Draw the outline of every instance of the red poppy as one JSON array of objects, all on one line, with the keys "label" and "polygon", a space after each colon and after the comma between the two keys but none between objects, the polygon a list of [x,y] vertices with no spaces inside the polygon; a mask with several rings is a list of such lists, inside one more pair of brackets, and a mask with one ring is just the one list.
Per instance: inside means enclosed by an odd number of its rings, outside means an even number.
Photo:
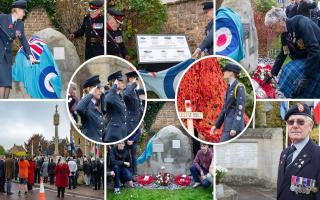
[{"label": "red poppy", "polygon": [[141,185],[148,185],[152,183],[154,179],[153,178],[152,176],[142,175],[141,177],[140,175],[137,179],[137,182]]},{"label": "red poppy", "polygon": [[180,186],[184,186],[186,187],[190,185],[191,181],[191,180],[190,176],[182,175],[178,176],[175,176],[174,178],[174,182],[175,184]]}]

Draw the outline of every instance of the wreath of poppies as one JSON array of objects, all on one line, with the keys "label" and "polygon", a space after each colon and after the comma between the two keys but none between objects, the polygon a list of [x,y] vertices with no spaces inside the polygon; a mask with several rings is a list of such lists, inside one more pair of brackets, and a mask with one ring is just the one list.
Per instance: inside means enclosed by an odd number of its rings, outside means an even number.
[{"label": "wreath of poppies", "polygon": [[137,179],[137,182],[141,185],[147,185],[151,184],[154,180],[152,176],[142,175],[143,176],[139,176]]},{"label": "wreath of poppies", "polygon": [[177,185],[186,187],[190,185],[191,181],[191,180],[190,176],[184,175],[180,175],[182,176],[175,176],[174,179],[174,183]]},{"label": "wreath of poppies", "polygon": [[256,98],[276,98],[276,89],[277,82],[274,78],[272,79],[271,79],[270,83],[264,84],[263,83],[264,80],[267,75],[269,76],[273,76],[271,74],[272,66],[268,64],[267,65],[259,64],[255,72],[252,77],[253,80],[259,85],[260,89],[262,89],[266,96],[260,95],[257,92]]},{"label": "wreath of poppies", "polygon": [[[199,120],[193,120],[194,126],[198,133],[199,133],[199,137],[203,137],[203,140],[210,142],[219,142],[221,134],[221,129],[216,131],[215,134],[210,135],[210,130],[212,126],[213,126],[221,111],[224,103],[224,97],[226,90],[226,84],[223,78],[223,74],[219,63],[217,58],[208,58],[200,61],[196,63],[186,72],[181,81],[178,90],[177,102],[178,112],[185,112],[185,100],[190,100],[191,104],[192,112],[203,112],[203,119]],[[187,119],[183,119],[183,121],[186,128]]]}]

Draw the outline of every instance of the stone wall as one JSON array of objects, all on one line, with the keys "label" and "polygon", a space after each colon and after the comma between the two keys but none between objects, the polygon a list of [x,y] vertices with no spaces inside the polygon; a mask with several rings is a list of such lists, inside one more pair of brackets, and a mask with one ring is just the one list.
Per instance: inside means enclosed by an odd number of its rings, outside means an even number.
[{"label": "stone wall", "polygon": [[53,26],[49,18],[45,9],[43,8],[35,8],[33,9],[32,9],[28,15],[28,16],[24,22],[25,24],[25,31],[27,38],[28,38],[35,33],[42,30],[46,28],[53,28]]},{"label": "stone wall", "polygon": [[[226,150],[230,150],[230,146],[236,144],[240,144],[244,146],[249,145],[255,144],[257,148],[256,151],[257,156],[248,159],[256,161],[256,167],[237,167],[242,164],[233,163],[233,168],[228,167],[228,171],[227,175],[223,181],[224,182],[230,185],[258,185],[268,187],[275,187],[277,179],[278,167],[280,155],[283,148],[283,134],[281,128],[257,128],[255,129],[247,129],[245,133],[239,138],[234,142],[224,145],[217,146],[216,149],[217,165],[224,167],[225,159],[230,158],[230,155],[227,155]],[[242,152],[234,152],[233,150],[231,157],[240,157],[247,156]]]},{"label": "stone wall", "polygon": [[203,13],[202,6],[203,0],[164,0],[162,1],[167,7],[168,19],[165,26],[163,33],[178,34],[186,34],[187,38],[191,51],[193,52],[203,40],[205,36],[205,28],[208,22],[207,23],[206,17]]},{"label": "stone wall", "polygon": [[180,130],[184,130],[183,129],[179,121],[178,116],[177,116],[174,102],[173,101],[171,102],[166,102],[158,113],[154,122],[151,128],[151,130],[153,130],[157,131],[164,127],[169,125],[173,125],[180,129]]}]

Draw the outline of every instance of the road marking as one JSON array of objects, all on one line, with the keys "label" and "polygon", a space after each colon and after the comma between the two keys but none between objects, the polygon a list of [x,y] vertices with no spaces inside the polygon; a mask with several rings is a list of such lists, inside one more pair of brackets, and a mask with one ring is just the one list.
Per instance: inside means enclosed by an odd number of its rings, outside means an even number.
[{"label": "road marking", "polygon": [[[78,198],[88,199],[97,200],[98,199],[103,200],[103,198],[99,198],[95,197],[97,198],[82,196],[73,194],[65,193],[65,195],[66,195]],[[49,189],[45,189],[45,191],[50,191],[56,193],[58,192],[55,190]],[[35,190],[39,190],[39,188],[35,188]]]}]

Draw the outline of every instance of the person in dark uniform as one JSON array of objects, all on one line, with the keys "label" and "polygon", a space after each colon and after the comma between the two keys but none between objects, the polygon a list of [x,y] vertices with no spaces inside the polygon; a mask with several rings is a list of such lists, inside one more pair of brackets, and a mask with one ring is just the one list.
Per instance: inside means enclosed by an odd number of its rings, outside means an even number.
[{"label": "person in dark uniform", "polygon": [[120,142],[111,149],[110,154],[110,167],[114,173],[115,174],[114,189],[115,194],[120,194],[120,183],[123,182],[123,183],[128,182],[130,187],[133,187],[132,174],[131,176],[130,167],[131,167],[130,162],[130,156],[129,151],[125,148],[125,144],[124,142]]},{"label": "person in dark uniform", "polygon": [[11,10],[11,14],[0,14],[0,97],[1,99],[5,98],[6,100],[9,96],[12,85],[12,67],[11,69],[12,61],[12,42],[18,37],[27,55],[29,60],[33,63],[37,62],[32,55],[28,42],[25,35],[24,28],[24,24],[22,20],[25,15],[25,10],[27,6],[27,2],[20,0],[12,3]]},{"label": "person in dark uniform", "polygon": [[[140,99],[137,88],[139,88],[138,83],[137,85],[139,75],[134,71],[126,73],[127,79],[127,87],[124,89],[123,93],[124,99],[127,109],[127,120],[128,134],[129,134],[133,133],[134,129],[136,129],[142,117],[144,108]],[[129,150],[131,157],[132,161],[131,162],[132,172],[134,179],[137,174],[137,168],[136,164],[137,154],[137,147],[139,139],[141,135],[141,128],[139,127],[129,138],[126,142],[127,146],[126,146]]]},{"label": "person in dark uniform", "polygon": [[96,56],[103,55],[104,55],[104,17],[101,13],[104,2],[100,0],[94,0],[89,3],[89,10],[90,14],[87,14],[84,18],[83,22],[80,29],[73,33],[70,37],[72,38],[76,38],[81,37],[85,35],[86,39],[85,54],[85,60],[87,60]]},{"label": "person in dark uniform", "polygon": [[125,138],[128,134],[127,127],[127,108],[121,93],[122,93],[124,86],[123,80],[122,71],[118,71],[108,76],[108,81],[112,86],[109,90],[105,97],[104,101],[106,106],[106,111],[108,120],[109,120],[103,136],[103,142],[108,142],[106,143],[115,142]]},{"label": "person in dark uniform", "polygon": [[145,92],[143,88],[139,88],[141,89],[137,89],[137,93],[144,109],[145,106]]},{"label": "person in dark uniform", "polygon": [[266,76],[265,83],[268,83],[273,77],[278,75],[282,66],[288,55],[293,60],[287,64],[282,71],[279,81],[280,90],[284,93],[287,98],[320,98],[320,87],[318,87],[320,83],[320,27],[307,17],[300,15],[295,16],[289,19],[286,18],[286,15],[281,8],[273,8],[267,12],[265,19],[265,25],[275,33],[275,35],[281,35],[281,49],[272,68],[271,72],[272,76]]},{"label": "person in dark uniform", "polygon": [[209,21],[205,29],[205,36],[206,36],[202,42],[199,46],[195,51],[192,56],[193,58],[197,58],[202,52],[206,52],[211,55],[213,55],[213,12],[214,14],[213,6],[213,2],[205,2],[201,5],[203,5],[203,10],[206,16],[208,21]]},{"label": "person in dark uniform", "polygon": [[84,81],[83,85],[84,91],[84,97],[77,103],[76,110],[79,115],[81,119],[82,127],[82,133],[89,138],[97,142],[101,142],[103,133],[104,124],[104,120],[103,115],[100,108],[100,104],[101,98],[100,100],[101,93],[99,75],[93,75]]},{"label": "person in dark uniform", "polygon": [[122,36],[122,31],[119,26],[123,24],[123,20],[124,14],[111,8],[108,8],[107,13],[108,11],[107,24],[107,55],[112,55],[121,57],[127,60],[130,60],[130,55],[129,57],[128,51],[124,43]]},{"label": "person in dark uniform", "polygon": [[217,119],[215,126],[212,127],[210,133],[213,134],[217,128],[219,130],[224,123],[223,132],[219,142],[224,142],[230,140],[242,131],[245,127],[244,114],[245,114],[246,98],[245,86],[238,81],[238,79],[241,69],[238,65],[231,63],[227,63],[223,70],[224,79],[228,80],[228,85],[226,93],[222,110]]},{"label": "person in dark uniform", "polygon": [[77,116],[76,107],[79,101],[78,97],[76,95],[76,84],[72,82],[70,85],[68,96],[68,108],[71,115],[75,121],[76,122],[78,121]]},{"label": "person in dark uniform", "polygon": [[305,104],[298,103],[289,109],[285,116],[286,124],[289,135],[289,139],[291,140],[291,145],[287,148],[283,150],[280,156],[280,160],[278,169],[277,190],[277,200],[320,200],[320,195],[319,191],[320,183],[320,147],[313,142],[310,137],[314,123],[311,116],[310,108]]}]

